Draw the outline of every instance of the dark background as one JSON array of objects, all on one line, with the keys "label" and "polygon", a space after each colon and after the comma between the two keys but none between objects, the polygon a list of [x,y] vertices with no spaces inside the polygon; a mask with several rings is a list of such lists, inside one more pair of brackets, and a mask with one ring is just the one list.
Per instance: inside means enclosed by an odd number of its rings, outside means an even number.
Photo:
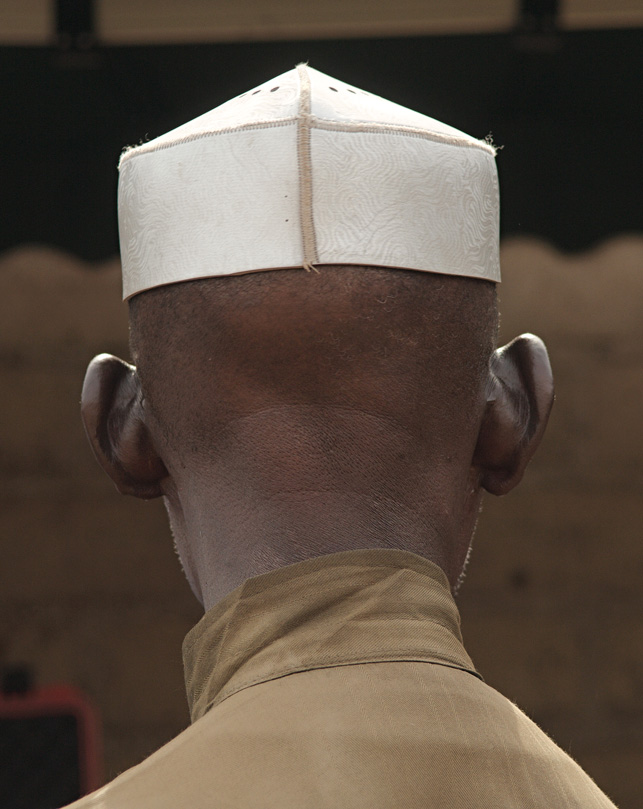
[{"label": "dark background", "polygon": [[306,59],[321,71],[414,108],[481,138],[490,133],[501,149],[498,160],[502,192],[502,235],[538,235],[563,250],[583,250],[615,234],[641,229],[641,145],[643,137],[643,30],[603,31],[570,31],[540,35],[514,34],[266,43],[96,48],[87,52],[8,47],[0,48],[0,106],[4,117],[0,138],[3,159],[0,187],[0,250],[22,243],[41,243],[63,248],[87,260],[103,259],[118,253],[115,207],[117,161],[122,147],[151,139]]}]

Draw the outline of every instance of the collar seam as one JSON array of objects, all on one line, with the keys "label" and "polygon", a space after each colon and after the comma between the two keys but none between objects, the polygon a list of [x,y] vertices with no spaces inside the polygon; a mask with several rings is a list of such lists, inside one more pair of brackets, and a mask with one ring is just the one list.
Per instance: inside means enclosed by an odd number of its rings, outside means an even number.
[{"label": "collar seam", "polygon": [[[314,559],[308,560],[275,570],[247,580],[241,585],[235,600],[229,605],[228,609],[237,608],[244,602],[256,596],[265,594],[278,587],[283,587],[285,582],[281,578],[274,582],[252,592],[245,592],[251,589],[252,583],[262,576],[268,576],[285,571],[300,564],[304,565],[311,561],[325,557],[314,557]],[[450,592],[439,579],[432,576],[429,570],[419,570],[413,565],[406,565],[389,561],[379,563],[375,561],[369,561],[367,567],[397,571],[406,570],[428,578],[440,587]],[[364,562],[360,559],[353,561],[337,560],[337,564],[327,564],[327,568],[352,567],[364,567]],[[311,575],[317,574],[321,568],[315,567],[314,569],[302,571],[288,577],[287,583],[294,582]],[[199,641],[201,636],[195,635],[190,639],[191,631],[184,641],[184,651],[189,652]],[[193,629],[197,629],[202,620],[211,612],[216,610],[218,606],[223,604],[234,592],[207,611],[201,620]],[[443,571],[434,563],[407,551],[400,551],[417,557],[422,563],[435,566],[446,577]],[[328,558],[336,555],[329,553]],[[449,627],[444,627],[450,631],[453,630]],[[399,549],[389,549],[397,551]]]},{"label": "collar seam", "polygon": [[463,671],[472,675],[484,682],[483,677],[476,670],[472,663],[470,667],[463,662],[436,659],[435,656],[415,653],[416,649],[397,649],[391,656],[379,655],[368,655],[363,657],[339,658],[312,665],[304,665],[287,667],[264,675],[244,680],[229,689],[224,689],[208,702],[198,718],[204,716],[207,712],[235,694],[259,684],[283,678],[292,674],[303,673],[310,671],[373,663],[398,663],[411,662],[432,664]]},{"label": "collar seam", "polygon": [[[420,622],[424,624],[430,623],[439,626],[451,635],[461,645],[463,645],[461,638],[455,630],[461,629],[457,623],[456,626],[450,625],[448,621],[441,621],[431,617],[423,616],[415,618],[404,615],[405,620]],[[230,655],[230,663],[250,661],[252,657],[264,648],[263,644],[258,644],[256,648],[248,647]],[[405,653],[414,651],[415,647],[411,648],[396,648],[391,654]],[[228,622],[222,635],[221,640],[218,645],[222,646],[229,627],[229,622]],[[364,658],[365,663],[369,661],[372,655]],[[252,649],[252,654],[248,656],[249,649]],[[431,655],[424,655],[424,657],[431,657]],[[385,658],[385,663],[390,658]],[[355,661],[360,663],[360,660]]]}]

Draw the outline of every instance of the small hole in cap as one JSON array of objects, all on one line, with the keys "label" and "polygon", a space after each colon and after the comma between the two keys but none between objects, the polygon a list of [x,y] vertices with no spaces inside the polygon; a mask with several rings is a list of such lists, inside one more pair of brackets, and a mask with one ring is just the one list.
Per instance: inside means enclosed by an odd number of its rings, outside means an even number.
[{"label": "small hole in cap", "polygon": [[253,91],[252,94],[253,95],[257,94],[261,91],[259,90],[255,90],[257,91]]},{"label": "small hole in cap", "polygon": [[330,90],[335,92],[339,92],[338,91],[335,87],[330,86],[332,87],[329,87]]},{"label": "small hole in cap", "polygon": [[271,88],[270,92],[274,92],[278,90],[279,88],[279,86],[274,86],[276,87]]},{"label": "small hole in cap", "polygon": [[350,88],[346,88],[348,91],[349,92],[353,94],[356,94],[356,91]]}]

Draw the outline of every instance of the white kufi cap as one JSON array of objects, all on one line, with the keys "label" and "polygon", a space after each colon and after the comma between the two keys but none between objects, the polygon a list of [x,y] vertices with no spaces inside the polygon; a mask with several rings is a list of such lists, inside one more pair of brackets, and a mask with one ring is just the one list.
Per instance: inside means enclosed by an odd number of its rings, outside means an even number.
[{"label": "white kufi cap", "polygon": [[124,298],[157,286],[193,279],[283,268],[311,268],[318,264],[367,265],[434,272],[500,281],[498,237],[499,202],[494,147],[447,125],[301,65],[150,142],[124,152],[121,160],[118,203]]}]

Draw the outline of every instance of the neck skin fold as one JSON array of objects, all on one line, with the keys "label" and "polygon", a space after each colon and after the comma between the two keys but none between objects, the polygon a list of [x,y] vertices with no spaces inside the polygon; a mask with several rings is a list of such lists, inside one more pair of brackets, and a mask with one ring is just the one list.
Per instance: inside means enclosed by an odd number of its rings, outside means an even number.
[{"label": "neck skin fold", "polygon": [[[465,563],[480,505],[480,490],[472,473],[463,476],[456,458],[439,468],[431,467],[421,470],[416,462],[404,470],[390,469],[382,453],[366,462],[346,453],[348,463],[341,473],[313,463],[311,453],[281,455],[282,462],[255,457],[252,465],[243,463],[244,452],[237,452],[234,463],[212,464],[197,474],[175,473],[166,487],[166,502],[177,550],[192,589],[207,610],[250,577],[321,555],[350,550],[377,548],[396,548],[418,554],[440,566],[455,589]],[[393,442],[395,457],[409,460],[399,442]]]}]

